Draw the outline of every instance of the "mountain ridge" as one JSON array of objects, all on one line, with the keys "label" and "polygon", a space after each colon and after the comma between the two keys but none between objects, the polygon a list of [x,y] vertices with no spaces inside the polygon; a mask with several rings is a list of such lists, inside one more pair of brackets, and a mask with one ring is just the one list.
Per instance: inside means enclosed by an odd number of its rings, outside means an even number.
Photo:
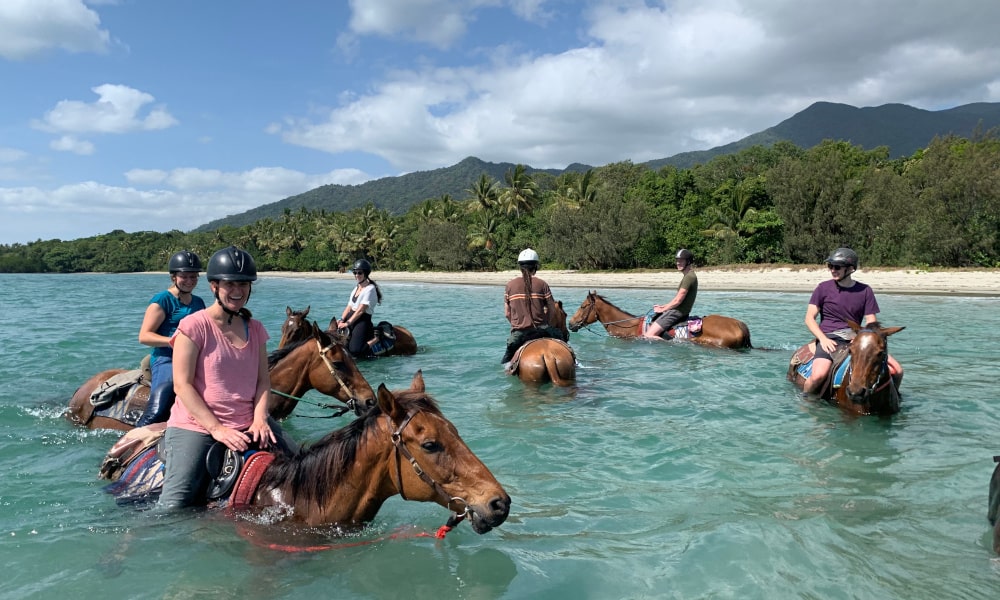
[{"label": "mountain ridge", "polygon": [[[934,137],[952,134],[969,138],[979,127],[983,132],[1000,126],[1000,103],[977,102],[937,111],[930,111],[896,103],[860,108],[845,104],[819,101],[774,126],[731,143],[707,150],[687,152],[639,163],[652,169],[668,166],[685,169],[705,163],[718,156],[735,153],[756,145],[770,146],[779,141],[788,141],[806,150],[828,139],[845,141],[868,150],[881,146],[888,146],[892,158],[906,157],[927,146]],[[199,226],[194,231],[210,231],[225,226],[239,227],[266,218],[278,218],[287,210],[305,209],[344,212],[372,203],[377,207],[398,214],[427,199],[448,195],[457,200],[465,199],[466,191],[484,173],[503,183],[505,173],[515,167],[514,163],[492,163],[470,156],[452,166],[382,178],[355,185],[329,184]],[[538,169],[525,165],[529,174],[545,173],[555,176],[569,172],[584,173],[593,166],[575,162],[562,169]]]}]

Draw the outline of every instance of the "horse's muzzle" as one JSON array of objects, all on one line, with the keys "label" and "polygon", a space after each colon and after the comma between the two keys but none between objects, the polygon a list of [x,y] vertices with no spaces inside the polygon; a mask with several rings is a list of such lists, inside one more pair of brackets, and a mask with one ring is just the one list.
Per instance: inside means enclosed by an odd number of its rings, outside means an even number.
[{"label": "horse's muzzle", "polygon": [[477,534],[483,534],[488,532],[492,529],[501,525],[508,518],[511,500],[508,494],[494,497],[486,506],[475,506],[471,507],[469,518],[470,525]]}]

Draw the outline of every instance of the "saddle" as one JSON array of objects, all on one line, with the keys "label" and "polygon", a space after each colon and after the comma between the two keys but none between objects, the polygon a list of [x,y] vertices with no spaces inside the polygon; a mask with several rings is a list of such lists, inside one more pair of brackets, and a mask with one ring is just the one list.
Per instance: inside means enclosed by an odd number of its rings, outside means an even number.
[{"label": "saddle", "polygon": [[380,321],[374,328],[373,338],[367,342],[373,356],[378,356],[383,355],[394,347],[396,337],[393,327],[389,321]]},{"label": "saddle", "polygon": [[[827,386],[832,391],[840,387],[850,364],[849,343],[838,343],[837,348],[832,356],[831,374]],[[805,379],[809,378],[812,369],[814,354],[810,349],[810,342],[797,349],[790,359],[790,367],[794,369],[796,373]]]},{"label": "saddle", "polygon": [[146,376],[146,372],[141,368],[120,373],[109,378],[94,390],[90,397],[90,403],[96,409],[102,409],[112,404],[129,398],[140,385],[149,385],[149,380]]},{"label": "saddle", "polygon": [[[702,333],[703,319],[698,316],[689,315],[686,321],[678,323],[661,334],[660,337],[667,339],[688,339],[697,337]],[[640,322],[637,336],[642,337],[652,322],[656,320],[662,313],[656,313],[651,309]]]}]

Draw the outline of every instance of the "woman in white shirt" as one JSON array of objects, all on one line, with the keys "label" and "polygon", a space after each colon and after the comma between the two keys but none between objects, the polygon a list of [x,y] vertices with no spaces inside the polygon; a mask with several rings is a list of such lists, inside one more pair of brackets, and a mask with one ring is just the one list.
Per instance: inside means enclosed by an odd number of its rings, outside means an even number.
[{"label": "woman in white shirt", "polygon": [[372,320],[375,304],[381,304],[382,294],[378,285],[369,277],[371,272],[371,264],[366,259],[359,259],[353,264],[352,271],[356,279],[357,284],[341,317],[337,322],[337,330],[348,329],[349,333],[348,351],[357,358],[371,355],[368,343],[374,336],[374,328]]}]

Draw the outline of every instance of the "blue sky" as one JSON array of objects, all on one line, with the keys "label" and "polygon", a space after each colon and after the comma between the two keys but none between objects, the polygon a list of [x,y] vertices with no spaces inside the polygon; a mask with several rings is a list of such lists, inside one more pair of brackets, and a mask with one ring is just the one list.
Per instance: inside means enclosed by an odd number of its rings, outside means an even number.
[{"label": "blue sky", "polygon": [[85,237],[116,230],[184,230],[329,183],[356,184],[380,177],[450,166],[468,156],[556,169],[578,161],[597,166],[621,160],[643,161],[721,145],[774,125],[820,100],[867,106],[901,102],[933,111],[971,102],[1000,102],[1000,3],[977,0],[914,2],[910,0],[681,0],[379,0],[266,2],[261,0],[0,0],[0,244]]}]

